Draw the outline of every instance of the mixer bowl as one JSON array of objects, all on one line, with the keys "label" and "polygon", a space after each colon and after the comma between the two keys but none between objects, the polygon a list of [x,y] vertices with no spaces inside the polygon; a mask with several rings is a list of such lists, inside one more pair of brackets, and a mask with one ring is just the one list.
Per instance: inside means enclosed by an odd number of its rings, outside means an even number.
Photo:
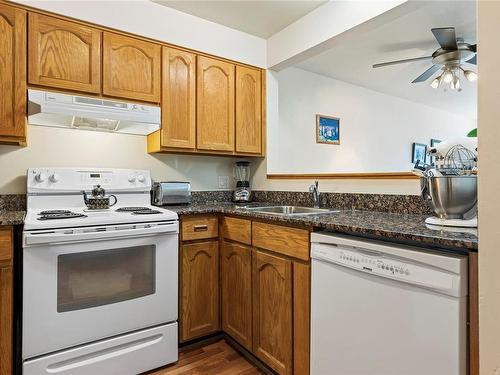
[{"label": "mixer bowl", "polygon": [[[477,202],[477,179],[475,175],[470,176],[449,176],[421,178],[422,191],[422,195],[430,205],[439,218],[446,219],[470,219],[471,212],[476,206]],[[474,210],[471,216],[475,216],[475,210]]]}]

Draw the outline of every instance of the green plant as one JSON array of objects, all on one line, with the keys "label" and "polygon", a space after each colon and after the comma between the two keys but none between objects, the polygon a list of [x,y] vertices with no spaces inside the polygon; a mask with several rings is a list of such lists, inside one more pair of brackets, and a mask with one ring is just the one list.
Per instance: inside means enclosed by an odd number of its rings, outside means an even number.
[{"label": "green plant", "polygon": [[473,129],[467,134],[467,137],[477,137],[477,128]]}]

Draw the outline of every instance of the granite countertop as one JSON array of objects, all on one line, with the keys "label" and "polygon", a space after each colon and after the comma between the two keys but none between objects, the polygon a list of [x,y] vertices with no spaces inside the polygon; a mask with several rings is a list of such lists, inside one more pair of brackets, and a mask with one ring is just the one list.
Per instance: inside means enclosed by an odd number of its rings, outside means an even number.
[{"label": "granite countertop", "polygon": [[[478,246],[477,229],[432,227],[425,224],[425,219],[430,215],[392,213],[372,211],[348,210],[340,210],[326,214],[295,216],[282,216],[258,213],[247,210],[235,204],[222,202],[224,203],[194,204],[187,206],[171,206],[167,208],[181,215],[215,213],[230,214],[259,219],[263,219],[280,223],[295,225],[311,226],[319,230],[328,230],[395,242],[440,249],[466,252],[471,251],[477,251]],[[275,205],[259,202],[257,206]]]},{"label": "granite countertop", "polygon": [[18,225],[23,224],[25,215],[25,211],[0,211],[0,226],[13,225]]}]

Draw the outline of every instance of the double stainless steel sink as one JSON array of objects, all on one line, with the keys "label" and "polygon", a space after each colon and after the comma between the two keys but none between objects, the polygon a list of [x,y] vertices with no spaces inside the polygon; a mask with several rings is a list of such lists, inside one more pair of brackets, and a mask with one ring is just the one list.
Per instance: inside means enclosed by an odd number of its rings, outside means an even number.
[{"label": "double stainless steel sink", "polygon": [[242,209],[259,213],[286,216],[293,216],[310,215],[325,214],[335,212],[334,210],[317,208],[306,207],[296,206],[272,206],[258,207],[252,206],[254,207],[242,207]]}]

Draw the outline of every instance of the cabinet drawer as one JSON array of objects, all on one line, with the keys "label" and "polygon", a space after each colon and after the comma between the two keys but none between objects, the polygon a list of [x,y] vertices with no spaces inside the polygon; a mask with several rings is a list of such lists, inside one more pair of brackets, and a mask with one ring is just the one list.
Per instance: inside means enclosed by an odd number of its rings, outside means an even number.
[{"label": "cabinet drawer", "polygon": [[249,220],[230,217],[225,217],[223,220],[223,234],[224,238],[250,245],[251,243],[251,221]]},{"label": "cabinet drawer", "polygon": [[12,228],[10,227],[0,227],[0,262],[7,262],[11,261],[12,257]]},{"label": "cabinet drawer", "polygon": [[308,261],[310,257],[309,246],[309,231],[304,229],[292,228],[279,225],[270,224],[257,222],[253,222],[252,229],[252,240],[253,246]]},{"label": "cabinet drawer", "polygon": [[204,239],[210,238],[214,238],[218,236],[218,218],[211,216],[203,216],[205,217],[184,218],[182,221],[182,241]]}]

